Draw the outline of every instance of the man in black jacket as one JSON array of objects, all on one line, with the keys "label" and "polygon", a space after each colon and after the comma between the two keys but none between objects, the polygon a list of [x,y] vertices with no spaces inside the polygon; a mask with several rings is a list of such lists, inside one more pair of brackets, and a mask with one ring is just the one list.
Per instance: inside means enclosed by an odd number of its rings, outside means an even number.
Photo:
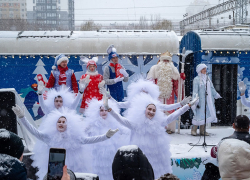
[{"label": "man in black jacket", "polygon": [[24,163],[21,162],[23,158],[23,156],[24,146],[20,137],[13,133],[4,129],[0,129],[0,179],[3,180],[26,180],[27,178],[27,171]]}]

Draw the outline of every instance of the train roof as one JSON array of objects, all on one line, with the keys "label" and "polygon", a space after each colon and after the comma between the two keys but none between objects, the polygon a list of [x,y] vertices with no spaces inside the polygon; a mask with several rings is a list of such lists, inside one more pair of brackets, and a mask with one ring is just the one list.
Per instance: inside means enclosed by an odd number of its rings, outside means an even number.
[{"label": "train roof", "polygon": [[101,30],[99,31],[0,31],[0,54],[57,54],[61,53],[70,54],[106,54],[106,50],[109,45],[114,44],[117,49],[117,52],[121,54],[159,54],[166,51],[173,53],[178,53],[179,45],[178,38],[174,31],[160,30]]},{"label": "train roof", "polygon": [[250,33],[249,29],[242,30],[238,30],[237,29],[233,30],[201,30],[191,31],[195,33],[199,36],[201,43],[201,49],[204,50],[249,50],[250,48]]}]

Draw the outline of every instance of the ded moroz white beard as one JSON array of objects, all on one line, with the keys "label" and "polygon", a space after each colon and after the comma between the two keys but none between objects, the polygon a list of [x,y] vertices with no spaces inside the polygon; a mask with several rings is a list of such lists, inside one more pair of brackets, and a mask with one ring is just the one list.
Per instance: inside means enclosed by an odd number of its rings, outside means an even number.
[{"label": "ded moroz white beard", "polygon": [[165,98],[169,99],[172,93],[173,87],[172,79],[177,80],[179,77],[179,73],[177,69],[172,63],[172,62],[167,63],[163,62],[161,62],[157,65],[159,66],[159,71],[157,81],[157,85],[159,86],[160,94],[159,98]]}]

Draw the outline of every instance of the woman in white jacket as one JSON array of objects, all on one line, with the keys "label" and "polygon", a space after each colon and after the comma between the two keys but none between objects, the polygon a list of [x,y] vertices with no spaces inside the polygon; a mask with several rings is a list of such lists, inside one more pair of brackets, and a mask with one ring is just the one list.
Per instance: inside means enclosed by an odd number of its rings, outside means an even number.
[{"label": "woman in white jacket", "polygon": [[109,107],[108,102],[108,97],[105,101],[104,106],[113,117],[124,126],[131,130],[130,143],[132,145],[138,145],[147,157],[153,168],[155,174],[155,178],[159,178],[162,174],[171,173],[172,171],[171,167],[169,145],[170,141],[168,136],[165,132],[163,127],[167,125],[173,121],[177,119],[177,117],[181,115],[189,109],[191,105],[195,103],[199,98],[194,99],[190,104],[184,106],[168,116],[164,115],[164,114],[159,108],[159,101],[154,99],[147,94],[143,93],[134,98],[130,103],[131,104],[128,110],[126,119]]}]

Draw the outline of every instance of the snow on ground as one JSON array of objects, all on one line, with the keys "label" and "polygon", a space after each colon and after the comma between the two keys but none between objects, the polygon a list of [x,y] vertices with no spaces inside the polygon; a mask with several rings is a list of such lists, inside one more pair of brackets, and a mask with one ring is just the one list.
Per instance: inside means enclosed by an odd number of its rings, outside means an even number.
[{"label": "snow on ground", "polygon": [[[205,157],[210,157],[210,153],[212,146],[207,146],[207,152],[205,152],[203,147],[201,146],[196,146],[194,147],[189,145],[188,143],[199,144],[199,145],[203,144],[204,140],[204,136],[196,135],[198,136],[191,136],[191,130],[189,129],[180,129],[180,134],[176,133],[170,135],[171,139],[170,150],[172,154],[171,158],[175,159],[178,158],[184,158]],[[207,132],[210,133],[210,136],[206,136],[206,144],[209,145],[217,145],[220,141],[223,138],[229,136],[233,134],[234,130],[233,128],[228,126],[229,127],[211,127],[211,129],[207,129]],[[199,132],[199,130],[196,131]]]}]

